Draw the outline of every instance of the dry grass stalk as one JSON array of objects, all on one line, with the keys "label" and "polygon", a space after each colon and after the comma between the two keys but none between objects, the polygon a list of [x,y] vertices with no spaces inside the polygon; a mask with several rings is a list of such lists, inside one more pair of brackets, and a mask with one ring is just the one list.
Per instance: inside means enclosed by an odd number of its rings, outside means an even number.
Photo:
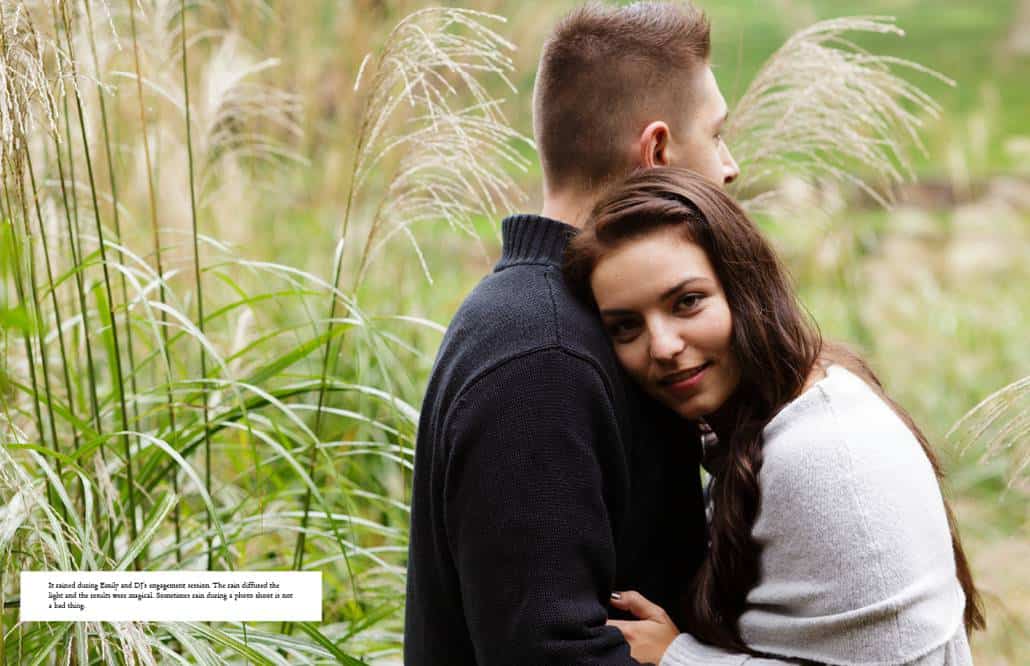
[{"label": "dry grass stalk", "polygon": [[43,38],[36,29],[36,19],[29,5],[19,0],[0,0],[0,160],[5,178],[20,170],[19,166],[24,159],[25,141],[40,127],[45,132],[56,132],[56,118],[52,112],[53,102],[51,83],[44,60],[44,53],[55,46]]},{"label": "dry grass stalk", "polygon": [[203,100],[197,107],[197,120],[201,129],[197,137],[198,154],[203,156],[198,190],[203,208],[217,193],[219,177],[229,160],[236,162],[258,162],[275,165],[288,161],[303,162],[303,158],[290,148],[290,144],[277,138],[284,135],[298,141],[303,133],[296,119],[300,112],[300,102],[295,95],[258,82],[261,73],[279,64],[278,59],[270,58],[256,62],[246,54],[239,34],[228,32],[204,67]]},{"label": "dry grass stalk", "polygon": [[1030,375],[1014,382],[991,394],[963,416],[949,431],[947,436],[958,444],[960,451],[964,452],[976,445],[982,445],[984,449],[982,456],[983,460],[1000,455],[1010,456],[1010,468],[1008,472],[1008,487],[1030,492]]},{"label": "dry grass stalk", "polygon": [[[491,74],[498,77],[514,92],[515,88],[508,77],[514,66],[506,53],[515,47],[485,24],[505,19],[494,15],[463,9],[430,8],[410,14],[392,31],[383,50],[373,62],[365,62],[355,87],[359,88],[363,79],[370,79],[357,145],[350,199],[362,196],[371,174],[387,163],[395,167],[369,224],[358,269],[359,284],[373,257],[389,239],[403,232],[423,259],[409,227],[421,221],[446,219],[452,226],[471,233],[474,216],[496,217],[498,210],[510,210],[520,193],[506,169],[509,165],[524,171],[529,164],[512,145],[519,141],[530,142],[508,126],[498,101],[489,96],[479,79]],[[471,105],[455,109],[453,99],[472,99]],[[431,280],[425,261],[421,262],[427,277]],[[346,218],[341,236],[347,237]]]},{"label": "dry grass stalk", "polygon": [[[820,22],[796,33],[766,62],[734,110],[725,133],[744,174],[742,183],[751,192],[786,172],[801,175],[810,180],[826,179],[855,185],[885,207],[892,202],[892,187],[912,177],[908,145],[924,150],[918,134],[924,112],[936,118],[940,107],[930,96],[895,72],[898,68],[922,73],[954,86],[951,80],[919,64],[894,57],[870,54],[845,37],[845,33],[905,34],[887,17],[847,17]],[[760,208],[768,196],[760,194],[749,200],[750,208]]]}]

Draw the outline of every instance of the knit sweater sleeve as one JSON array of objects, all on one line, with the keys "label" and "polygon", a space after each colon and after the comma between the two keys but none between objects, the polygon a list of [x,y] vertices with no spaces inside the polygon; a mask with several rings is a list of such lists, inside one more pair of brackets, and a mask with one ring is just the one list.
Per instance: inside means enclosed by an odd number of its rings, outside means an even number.
[{"label": "knit sweater sleeve", "polygon": [[[660,662],[660,666],[777,666],[810,664],[819,662],[803,662],[767,657],[755,657],[745,654],[736,653],[700,643],[690,634],[681,634],[669,647]],[[956,631],[948,643],[933,650],[929,653],[915,659],[897,663],[896,666],[942,666],[968,663],[969,647],[964,627]],[[860,659],[856,659],[855,663],[861,663]]]},{"label": "knit sweater sleeve", "polygon": [[606,601],[614,583],[615,559],[612,519],[605,492],[624,465],[612,399],[601,376],[591,363],[560,349],[548,349],[515,358],[494,369],[469,388],[453,406],[445,425],[449,451],[444,480],[446,533],[460,584],[461,598],[478,665],[487,666],[498,664],[636,665],[618,629],[606,626]]}]

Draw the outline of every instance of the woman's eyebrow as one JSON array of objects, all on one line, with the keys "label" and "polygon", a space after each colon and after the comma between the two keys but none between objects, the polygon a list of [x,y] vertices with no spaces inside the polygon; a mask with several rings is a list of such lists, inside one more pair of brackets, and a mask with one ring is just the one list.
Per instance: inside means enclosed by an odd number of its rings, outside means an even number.
[{"label": "woman's eyebrow", "polygon": [[674,296],[684,288],[693,283],[698,282],[704,282],[706,278],[699,276],[692,276],[685,279],[662,293],[659,300],[666,300]]},{"label": "woman's eyebrow", "polygon": [[[707,282],[707,278],[700,276],[691,276],[684,279],[675,285],[664,291],[659,297],[659,301],[664,301],[673,297],[683,289],[695,283],[702,283]],[[636,314],[635,310],[614,308],[600,310],[600,316],[619,316]]]}]

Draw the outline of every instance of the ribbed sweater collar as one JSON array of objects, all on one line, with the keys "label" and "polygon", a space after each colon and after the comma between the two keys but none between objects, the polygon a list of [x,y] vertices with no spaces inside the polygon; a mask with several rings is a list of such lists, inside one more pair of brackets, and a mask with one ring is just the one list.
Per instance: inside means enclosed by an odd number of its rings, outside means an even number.
[{"label": "ribbed sweater collar", "polygon": [[576,228],[555,220],[537,215],[520,214],[507,217],[502,222],[502,256],[493,270],[497,271],[513,265],[524,264],[551,264],[561,266],[565,249],[569,241],[577,232]]}]

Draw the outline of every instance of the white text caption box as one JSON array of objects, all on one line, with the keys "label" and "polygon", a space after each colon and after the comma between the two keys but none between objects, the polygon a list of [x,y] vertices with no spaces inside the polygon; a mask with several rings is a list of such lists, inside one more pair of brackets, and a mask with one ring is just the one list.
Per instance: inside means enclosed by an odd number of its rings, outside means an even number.
[{"label": "white text caption box", "polygon": [[321,572],[229,572],[207,571],[120,572],[102,571],[64,572],[55,571],[33,572],[22,571],[21,576],[20,621],[321,621],[322,612]]}]

